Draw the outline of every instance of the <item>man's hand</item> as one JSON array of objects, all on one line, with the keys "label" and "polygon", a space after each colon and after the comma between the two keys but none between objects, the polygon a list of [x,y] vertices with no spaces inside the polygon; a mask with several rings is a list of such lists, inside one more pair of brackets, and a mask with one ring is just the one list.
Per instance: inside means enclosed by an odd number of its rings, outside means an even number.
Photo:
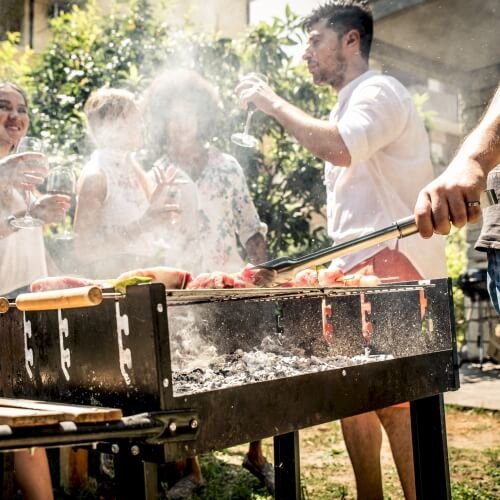
[{"label": "man's hand", "polygon": [[251,73],[242,78],[238,84],[235,90],[239,98],[240,106],[245,109],[251,104],[255,105],[260,110],[266,114],[273,115],[274,110],[278,107],[280,102],[282,99],[271,89],[269,85],[256,75]]},{"label": "man's hand", "polygon": [[467,203],[479,201],[481,194],[486,187],[486,175],[482,167],[474,160],[457,156],[449,166],[446,171],[424,188],[419,194],[414,212],[417,226],[420,233],[424,238],[430,238],[433,233],[445,235],[449,233],[452,224],[459,228],[468,223],[473,223],[479,221],[481,206],[468,206]]},{"label": "man's hand", "polygon": [[45,177],[48,175],[49,169],[47,157],[43,153],[29,152],[25,152],[7,156],[0,160],[0,182],[4,187],[12,186],[20,190],[26,189],[30,190],[36,185],[43,183]]},{"label": "man's hand", "polygon": [[40,219],[47,223],[59,222],[63,220],[64,216],[70,205],[71,200],[69,196],[59,194],[53,195],[46,194],[42,196],[35,201],[32,206],[30,211],[33,217]]}]

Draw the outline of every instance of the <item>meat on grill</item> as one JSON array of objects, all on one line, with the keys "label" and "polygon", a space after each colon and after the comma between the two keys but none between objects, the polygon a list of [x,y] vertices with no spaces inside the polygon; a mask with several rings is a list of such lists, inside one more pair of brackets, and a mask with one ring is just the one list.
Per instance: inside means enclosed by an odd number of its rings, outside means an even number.
[{"label": "meat on grill", "polygon": [[249,288],[267,286],[272,282],[275,276],[275,272],[249,265],[236,273],[229,273],[217,271],[209,273],[203,273],[195,277],[195,279],[188,284],[187,288],[192,289],[202,289]]},{"label": "meat on grill", "polygon": [[156,267],[135,269],[121,274],[116,281],[120,281],[135,277],[144,277],[151,278],[151,283],[161,283],[168,289],[184,289],[192,280],[192,274],[189,272],[184,270],[162,266],[158,266]]},{"label": "meat on grill", "polygon": [[89,286],[98,286],[102,288],[106,288],[111,286],[110,283],[104,280],[97,280],[68,276],[58,276],[54,277],[47,277],[36,280],[32,282],[30,288],[31,292],[39,292],[43,291],[65,289]]}]

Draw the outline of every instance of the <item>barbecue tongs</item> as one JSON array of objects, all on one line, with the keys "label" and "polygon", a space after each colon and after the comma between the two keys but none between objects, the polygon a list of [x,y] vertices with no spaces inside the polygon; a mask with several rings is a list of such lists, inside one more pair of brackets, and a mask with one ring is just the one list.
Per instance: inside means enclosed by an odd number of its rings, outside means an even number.
[{"label": "barbecue tongs", "polygon": [[[353,252],[362,250],[395,238],[404,238],[416,234],[418,231],[414,216],[409,216],[398,220],[389,226],[369,233],[358,238],[336,245],[316,251],[305,256],[295,258],[285,257],[277,258],[255,266],[262,269],[276,272],[278,276],[273,279],[274,283],[278,283],[293,279],[296,273],[302,270],[324,264],[332,260],[346,255]],[[496,192],[493,189],[485,190],[481,197],[480,204],[483,209],[498,203]]]}]

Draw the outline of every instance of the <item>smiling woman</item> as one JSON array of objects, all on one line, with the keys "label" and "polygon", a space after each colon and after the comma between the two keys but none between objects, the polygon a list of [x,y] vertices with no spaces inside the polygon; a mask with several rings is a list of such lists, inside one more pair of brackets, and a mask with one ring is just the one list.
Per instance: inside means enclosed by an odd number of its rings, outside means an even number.
[{"label": "smiling woman", "polygon": [[[41,228],[16,230],[10,226],[9,221],[16,211],[24,212],[27,206],[19,189],[29,189],[42,182],[48,171],[45,157],[39,158],[36,164],[26,161],[26,154],[9,155],[22,137],[26,134],[29,124],[27,98],[25,92],[15,84],[7,82],[0,82],[0,256],[0,294],[15,295],[15,289],[24,288],[33,280],[47,275],[47,269],[42,232]],[[16,478],[26,499],[49,499],[53,498],[50,475],[45,450],[39,449],[32,455],[27,451],[15,452],[15,464]],[[41,210],[42,205],[38,203],[38,213],[45,218],[46,212]],[[51,201],[48,206],[53,205],[55,198]]]},{"label": "smiling woman", "polygon": [[35,186],[42,183],[48,172],[47,158],[43,154],[30,152],[11,154],[18,143],[25,135],[29,126],[28,105],[25,92],[13,83],[1,82],[0,87],[0,254],[2,258],[0,262],[0,293],[9,296],[15,296],[17,291],[26,287],[34,280],[48,275],[42,228],[34,228],[19,230],[11,226],[11,221],[25,213],[29,195],[33,216],[47,222],[57,221],[62,217],[69,203],[68,197],[57,195],[38,196],[35,190]]}]

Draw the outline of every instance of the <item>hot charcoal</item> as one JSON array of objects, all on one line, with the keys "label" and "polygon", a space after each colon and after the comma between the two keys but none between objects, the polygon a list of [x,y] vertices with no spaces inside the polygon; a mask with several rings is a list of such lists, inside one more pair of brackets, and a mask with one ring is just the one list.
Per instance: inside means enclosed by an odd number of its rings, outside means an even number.
[{"label": "hot charcoal", "polygon": [[196,327],[188,318],[183,318],[184,327],[170,332],[172,359],[173,391],[176,396],[222,389],[228,387],[342,368],[375,360],[374,356],[362,355],[351,357],[336,355],[324,349],[321,355],[306,355],[303,349],[295,346],[285,337],[275,333],[264,337],[259,346],[249,351],[238,349],[231,353],[218,353],[215,347],[205,340]]}]

